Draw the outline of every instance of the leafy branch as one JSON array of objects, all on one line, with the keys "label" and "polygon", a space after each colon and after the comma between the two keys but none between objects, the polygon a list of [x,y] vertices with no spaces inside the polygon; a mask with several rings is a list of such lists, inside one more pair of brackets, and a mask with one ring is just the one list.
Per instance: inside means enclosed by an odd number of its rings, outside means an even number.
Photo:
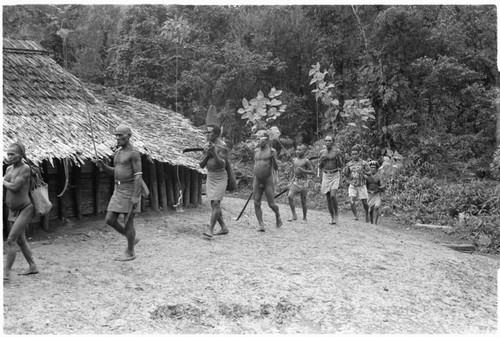
[{"label": "leafy branch", "polygon": [[341,110],[339,100],[335,98],[335,84],[325,79],[329,72],[325,70],[322,73],[319,61],[316,65],[312,65],[308,75],[311,77],[310,85],[316,84],[316,88],[311,91],[315,94],[316,103],[319,99],[326,106],[326,110],[324,114],[324,120],[325,122],[322,128],[326,130],[330,129],[335,130],[335,124],[339,122],[339,116],[348,121],[348,126],[360,127],[360,133],[363,128],[368,129],[367,123],[369,119],[376,119],[373,114],[374,110],[369,99],[351,99],[344,102],[342,109]]},{"label": "leafy branch", "polygon": [[249,101],[244,97],[242,101],[243,108],[239,108],[238,113],[242,115],[241,119],[247,119],[246,125],[251,124],[253,134],[259,130],[267,130],[269,134],[270,139],[278,139],[280,132],[276,126],[269,128],[268,123],[278,118],[281,114],[285,112],[286,106],[277,97],[282,94],[282,90],[277,90],[273,87],[266,98],[264,94],[261,90],[258,91],[257,96]]}]

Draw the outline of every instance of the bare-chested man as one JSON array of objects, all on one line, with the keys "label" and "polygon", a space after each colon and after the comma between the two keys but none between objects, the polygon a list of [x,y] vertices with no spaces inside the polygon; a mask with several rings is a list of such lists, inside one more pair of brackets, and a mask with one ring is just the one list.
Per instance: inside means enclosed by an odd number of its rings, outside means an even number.
[{"label": "bare-chested man", "polygon": [[319,167],[323,172],[322,179],[321,192],[326,195],[327,203],[331,218],[331,224],[336,224],[338,221],[338,207],[337,192],[340,186],[342,166],[342,158],[340,150],[333,147],[334,142],[332,136],[325,136],[325,144],[326,148],[320,151]]},{"label": "bare-chested man", "polygon": [[279,211],[279,208],[274,199],[274,180],[276,179],[278,167],[277,158],[277,151],[270,146],[269,135],[265,132],[261,130],[256,133],[259,140],[258,146],[255,150],[254,159],[255,160],[254,169],[253,195],[255,211],[259,225],[258,231],[265,232],[265,227],[262,216],[261,202],[263,193],[265,193],[268,204],[275,214],[276,218],[276,227],[282,227],[282,222]]},{"label": "bare-chested man", "polygon": [[[115,133],[118,149],[115,154],[114,161],[114,168],[105,164],[100,160],[96,161],[97,166],[103,169],[107,173],[114,176],[115,184],[114,192],[108,205],[105,222],[121,234],[127,237],[127,246],[124,255],[115,259],[117,261],[130,261],[136,258],[134,247],[139,240],[136,237],[136,233],[133,222],[135,213],[140,213],[140,202],[142,182],[142,165],[139,151],[130,143],[132,132],[130,127],[124,125],[120,125],[115,129]],[[124,214],[124,225],[118,220],[119,214]]]},{"label": "bare-chested man", "polygon": [[207,168],[207,175],[206,190],[207,200],[210,200],[212,212],[211,213],[209,228],[203,235],[208,238],[212,238],[214,229],[216,222],[220,223],[221,229],[214,235],[224,235],[230,232],[222,217],[221,202],[225,194],[228,180],[228,175],[226,169],[228,150],[226,145],[219,137],[221,133],[220,127],[216,124],[207,124],[207,143],[204,149],[204,156],[200,163],[200,167]]},{"label": "bare-chested man", "polygon": [[10,281],[10,273],[16,257],[16,249],[15,244],[18,244],[29,266],[27,270],[18,274],[23,275],[37,274],[38,270],[33,258],[31,249],[25,235],[26,228],[34,215],[34,207],[29,196],[31,171],[29,166],[22,161],[26,158],[24,145],[18,142],[10,145],[7,151],[8,160],[11,165],[7,168],[3,182],[3,186],[6,191],[6,202],[9,212],[8,220],[10,225],[10,229],[6,244],[7,250],[6,261],[4,265],[4,281]]},{"label": "bare-chested man", "polygon": [[288,199],[289,203],[292,213],[292,220],[297,220],[297,215],[295,209],[294,198],[297,193],[300,193],[303,215],[303,220],[307,220],[307,199],[308,187],[309,179],[307,175],[314,175],[314,171],[312,166],[309,160],[304,157],[307,150],[307,145],[301,144],[296,148],[297,158],[293,158],[293,168],[294,176],[293,181],[289,189],[288,195]]}]

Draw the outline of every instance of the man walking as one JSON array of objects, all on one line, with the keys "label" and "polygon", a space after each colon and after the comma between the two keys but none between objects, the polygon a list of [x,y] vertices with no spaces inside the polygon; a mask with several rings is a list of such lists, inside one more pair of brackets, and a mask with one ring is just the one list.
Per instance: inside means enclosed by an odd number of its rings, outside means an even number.
[{"label": "man walking", "polygon": [[26,228],[34,215],[34,207],[29,195],[31,172],[29,165],[23,162],[26,158],[24,145],[18,142],[10,145],[7,151],[7,156],[8,160],[11,165],[7,168],[3,181],[3,186],[6,191],[5,200],[9,212],[8,219],[10,226],[9,234],[6,243],[7,253],[4,268],[3,280],[7,282],[10,280],[10,273],[16,257],[16,243],[18,244],[29,266],[27,270],[20,273],[20,275],[38,274],[38,270],[33,258],[31,249],[25,235]]},{"label": "man walking", "polygon": [[265,225],[263,221],[261,205],[262,196],[265,193],[268,204],[275,214],[276,218],[276,227],[282,227],[282,222],[278,206],[275,202],[274,195],[274,182],[277,176],[278,167],[277,160],[277,151],[271,147],[268,133],[262,130],[257,132],[257,136],[259,139],[258,145],[254,153],[254,158],[255,162],[254,167],[254,172],[253,193],[255,212],[259,225],[258,232],[265,232]]},{"label": "man walking", "polygon": [[333,147],[334,142],[332,136],[329,135],[325,137],[325,149],[320,151],[319,167],[322,171],[322,179],[321,192],[326,195],[328,209],[331,216],[331,220],[330,224],[336,224],[338,221],[338,204],[337,193],[340,186],[342,165],[342,159],[340,150]]},{"label": "man walking", "polygon": [[214,235],[225,235],[230,232],[222,217],[221,203],[226,191],[228,180],[228,174],[226,168],[228,157],[228,150],[226,144],[219,138],[221,134],[221,128],[216,124],[207,124],[207,143],[204,148],[204,154],[203,159],[199,162],[201,168],[207,168],[206,196],[211,203],[211,214],[209,228],[203,235],[208,238],[212,238],[214,234],[214,228],[217,221],[222,228]]},{"label": "man walking", "polygon": [[[140,201],[142,182],[142,165],[139,151],[130,143],[132,132],[130,127],[124,125],[120,125],[115,129],[115,133],[118,149],[115,154],[114,161],[114,167],[109,166],[98,160],[96,164],[108,174],[114,176],[115,184],[114,192],[108,205],[105,222],[121,234],[127,237],[127,247],[123,256],[114,259],[118,261],[130,261],[136,258],[134,247],[139,240],[136,237],[136,233],[133,222],[135,214],[140,212]],[[118,220],[119,214],[124,214],[124,225]]]}]

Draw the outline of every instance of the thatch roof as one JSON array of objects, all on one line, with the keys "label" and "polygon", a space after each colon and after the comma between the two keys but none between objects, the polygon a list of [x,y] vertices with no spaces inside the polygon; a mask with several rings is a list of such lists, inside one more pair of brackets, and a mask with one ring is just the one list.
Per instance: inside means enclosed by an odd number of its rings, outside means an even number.
[{"label": "thatch roof", "polygon": [[174,112],[97,85],[84,85],[75,77],[58,65],[41,46],[32,41],[16,41],[3,39],[3,131],[4,153],[9,144],[18,140],[25,144],[28,158],[37,164],[48,159],[52,164],[53,158],[69,158],[75,163],[81,163],[86,159],[95,159],[95,153],[91,135],[89,115],[99,158],[106,157],[114,154],[112,148],[116,142],[112,131],[120,124],[127,124],[133,128],[132,142],[141,152],[156,160],[174,165],[180,165],[201,171],[195,154],[182,154],[182,149],[190,147],[199,147],[205,141],[201,130],[196,128],[183,116]]}]

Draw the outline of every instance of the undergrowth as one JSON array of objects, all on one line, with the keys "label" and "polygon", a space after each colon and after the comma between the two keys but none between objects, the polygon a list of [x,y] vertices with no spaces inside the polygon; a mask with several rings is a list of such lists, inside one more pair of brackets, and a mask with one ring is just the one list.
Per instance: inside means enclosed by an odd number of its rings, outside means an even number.
[{"label": "undergrowth", "polygon": [[490,253],[496,253],[500,251],[500,185],[495,181],[487,179],[483,180],[475,179],[459,182],[450,182],[446,180],[440,180],[424,176],[417,173],[411,173],[408,169],[404,169],[388,181],[386,192],[386,202],[392,209],[397,220],[406,225],[411,225],[417,223],[448,226],[452,227],[451,233],[457,234],[471,242],[480,250]]},{"label": "undergrowth", "polygon": [[[482,180],[475,178],[464,181],[453,179],[441,179],[430,177],[415,170],[410,167],[403,167],[398,173],[388,180],[385,193],[382,195],[384,212],[392,216],[399,224],[410,226],[418,223],[448,226],[452,228],[448,233],[457,235],[476,246],[478,250],[487,253],[500,253],[500,185],[498,181],[487,179]],[[325,195],[320,193],[321,179],[315,174],[311,179],[307,202],[309,209],[326,211]],[[280,167],[280,180],[276,188],[276,194],[286,189],[293,177],[291,160],[282,160]],[[347,190],[347,185],[345,181],[338,192],[339,206],[341,210],[349,210],[349,205]],[[237,170],[243,171],[246,176],[252,177],[253,161],[238,163]],[[251,193],[251,184],[242,188],[239,193],[243,199]],[[300,197],[295,200],[298,215],[301,215]],[[277,202],[287,203],[287,194],[284,193]]]}]

